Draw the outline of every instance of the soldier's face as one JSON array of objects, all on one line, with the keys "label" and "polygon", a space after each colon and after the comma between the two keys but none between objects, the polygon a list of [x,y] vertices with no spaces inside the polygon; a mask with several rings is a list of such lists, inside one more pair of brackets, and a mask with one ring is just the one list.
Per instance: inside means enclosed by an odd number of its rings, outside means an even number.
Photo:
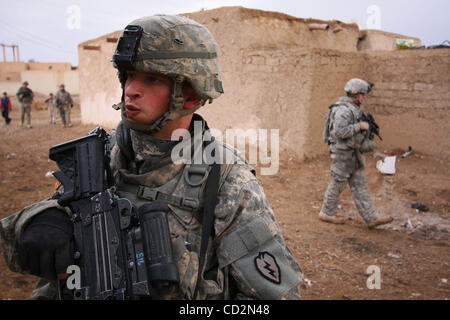
[{"label": "soldier's face", "polygon": [[127,117],[131,120],[144,124],[150,124],[154,122],[168,110],[173,85],[173,81],[168,77],[158,74],[136,71],[128,71],[124,88],[125,96],[125,109]]},{"label": "soldier's face", "polygon": [[361,92],[360,97],[359,99],[361,103],[364,103],[366,100],[366,95],[362,93]]}]

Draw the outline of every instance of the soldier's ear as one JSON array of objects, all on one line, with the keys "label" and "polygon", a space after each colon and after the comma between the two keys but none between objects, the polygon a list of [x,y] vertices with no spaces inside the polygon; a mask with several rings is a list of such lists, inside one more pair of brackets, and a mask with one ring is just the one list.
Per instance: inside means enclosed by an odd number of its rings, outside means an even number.
[{"label": "soldier's ear", "polygon": [[193,108],[198,105],[201,101],[201,100],[197,95],[195,91],[189,83],[183,83],[182,89],[183,97],[183,109],[189,109]]}]

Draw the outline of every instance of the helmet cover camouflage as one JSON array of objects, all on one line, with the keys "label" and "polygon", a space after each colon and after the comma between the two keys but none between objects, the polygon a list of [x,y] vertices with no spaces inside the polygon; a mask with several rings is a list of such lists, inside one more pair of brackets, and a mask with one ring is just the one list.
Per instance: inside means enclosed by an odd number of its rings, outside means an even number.
[{"label": "helmet cover camouflage", "polygon": [[345,86],[344,90],[349,94],[353,95],[356,94],[369,94],[374,84],[370,82],[369,83],[363,80],[356,78],[349,80]]},{"label": "helmet cover camouflage", "polygon": [[[133,70],[158,73],[174,78],[182,75],[192,86],[200,98],[205,100],[218,98],[223,91],[220,78],[220,71],[217,58],[217,44],[211,33],[202,25],[193,20],[182,16],[160,15],[145,17],[132,21],[129,25],[142,26],[142,35],[136,49],[136,56],[133,65]],[[120,69],[113,59],[113,67]]]}]

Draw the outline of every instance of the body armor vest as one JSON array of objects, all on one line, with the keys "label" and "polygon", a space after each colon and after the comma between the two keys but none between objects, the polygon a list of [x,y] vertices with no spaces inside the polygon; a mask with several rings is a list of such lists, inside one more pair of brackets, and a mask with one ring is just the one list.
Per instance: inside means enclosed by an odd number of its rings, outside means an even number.
[{"label": "body armor vest", "polygon": [[[173,255],[178,267],[180,275],[180,283],[179,290],[174,293],[174,298],[185,299],[193,299],[197,281],[197,275],[199,264],[199,255],[202,237],[202,218],[205,200],[205,187],[212,165],[204,163],[196,164],[175,164],[165,159],[161,159],[161,166],[154,170],[138,174],[127,157],[131,154],[129,144],[131,139],[124,141],[122,137],[127,137],[127,133],[116,132],[116,142],[112,149],[111,165],[115,179],[118,195],[128,199],[138,207],[148,202],[159,201],[167,203],[171,211],[168,214],[168,218],[173,250]],[[228,291],[223,282],[225,275],[218,273],[217,278],[213,280],[199,279],[200,296],[209,295],[225,295]],[[237,159],[242,162],[246,162],[235,150],[218,141],[213,141],[218,149],[222,149],[226,152],[233,152],[234,156],[232,163],[221,165],[219,184],[220,188]],[[217,263],[214,250],[207,249],[204,270],[210,269],[212,263]],[[209,241],[208,249],[214,246],[213,241]],[[214,231],[209,239],[213,239]],[[119,125],[118,130],[122,130]],[[203,150],[204,144],[201,144]],[[198,152],[202,150],[194,150]]]}]

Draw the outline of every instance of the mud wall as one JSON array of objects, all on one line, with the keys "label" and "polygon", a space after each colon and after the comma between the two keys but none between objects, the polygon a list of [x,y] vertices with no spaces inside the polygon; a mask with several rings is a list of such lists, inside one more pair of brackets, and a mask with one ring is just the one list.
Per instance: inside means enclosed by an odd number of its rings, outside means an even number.
[{"label": "mud wall", "polygon": [[337,102],[338,98],[345,95],[343,88],[348,80],[355,77],[364,78],[365,57],[359,53],[344,52],[333,50],[316,49],[312,53],[313,73],[311,79],[311,93],[308,98],[308,111],[307,115],[308,123],[307,129],[304,133],[308,142],[303,153],[305,157],[313,157],[319,154],[328,152],[327,146],[323,141],[323,129],[325,118],[329,106]]},{"label": "mud wall", "polygon": [[79,65],[78,70],[80,82],[79,86],[80,94],[81,116],[83,123],[88,123],[110,127],[115,127],[120,120],[120,113],[110,107],[120,101],[121,97],[121,88],[116,73],[116,69],[113,68],[111,62],[117,40],[122,32],[118,31],[99,38],[82,43],[78,47]]},{"label": "mud wall", "polygon": [[360,33],[360,38],[358,42],[358,51],[392,51],[396,49],[395,43],[397,39],[407,39],[413,41],[413,45],[418,47],[421,46],[421,40],[417,38],[393,33],[386,32],[381,30],[362,30]]},{"label": "mud wall", "polygon": [[[343,87],[350,78],[359,77],[376,82],[376,87],[367,102],[367,109],[373,112],[382,129],[384,141],[379,143],[380,149],[406,148],[410,145],[420,152],[449,154],[439,146],[449,147],[448,135],[449,97],[449,64],[450,50],[357,52],[359,31],[356,25],[348,25],[334,21],[328,22],[300,19],[277,13],[233,7],[193,13],[185,15],[207,26],[219,43],[219,58],[225,93],[220,98],[200,109],[199,113],[206,117],[210,126],[223,132],[228,129],[280,129],[280,149],[292,151],[292,155],[302,158],[326,153],[327,149],[322,140],[323,125],[328,106],[344,94]],[[120,101],[121,90],[116,73],[110,62],[117,39],[122,32],[118,31],[79,45],[79,67],[82,122],[114,127],[120,120],[120,113],[111,109],[111,105]],[[310,29],[310,23],[329,25],[327,29]],[[416,132],[418,137],[413,144],[411,132]]]},{"label": "mud wall", "polygon": [[21,82],[20,72],[26,70],[26,63],[24,62],[1,62],[0,65],[0,81],[3,82]]},{"label": "mud wall", "polygon": [[[356,53],[359,34],[359,30],[356,24],[347,24],[336,21],[325,21],[313,19],[302,19],[280,13],[249,9],[240,7],[225,7],[217,9],[186,14],[186,16],[206,26],[215,37],[219,45],[219,56],[225,94],[199,111],[208,121],[209,125],[223,132],[227,129],[249,130],[254,129],[280,129],[280,150],[289,150],[293,156],[304,157],[310,143],[307,133],[311,124],[309,117],[318,115],[310,113],[311,94],[313,87],[312,79],[315,72],[314,56],[315,48],[330,49],[338,47],[341,52]],[[325,29],[316,28],[325,25]]]},{"label": "mud wall", "polygon": [[351,53],[331,50],[313,50],[311,59],[313,65],[312,88],[308,103],[308,118],[305,133],[307,142],[303,151],[303,156],[314,156],[328,151],[322,140],[322,133],[327,107],[336,101],[338,97],[345,95],[343,88],[349,79],[357,77],[375,82],[375,86],[363,108],[373,114],[381,128],[382,141],[376,138],[379,151],[399,149],[406,150],[411,145],[415,151],[427,154],[433,154],[443,158],[450,158],[450,50],[442,49],[440,50],[412,50],[404,51]]},{"label": "mud wall", "polygon": [[311,79],[313,72],[310,50],[242,50],[240,58],[240,71],[232,71],[224,72],[223,78],[225,94],[210,105],[207,105],[199,111],[208,121],[209,125],[222,131],[229,129],[239,129],[243,130],[256,129],[280,129],[280,149],[289,149],[295,144],[296,148],[295,153],[301,153],[307,141],[304,134],[308,126],[308,118],[303,116],[308,111],[311,88]]},{"label": "mud wall", "polygon": [[65,83],[67,90],[74,94],[79,94],[78,81],[79,81],[77,68],[72,68],[71,63],[41,63],[37,62],[33,63],[19,62],[4,62],[0,64],[0,91],[6,91],[10,94],[17,91],[21,85],[23,81],[28,81],[32,90],[39,93],[46,95],[57,90],[60,83]]},{"label": "mud wall", "polygon": [[[292,47],[305,49],[320,48],[332,49],[337,48],[342,51],[348,51],[353,52],[357,51],[357,44],[359,37],[359,27],[355,24],[346,24],[339,21],[326,21],[314,19],[306,19],[294,17],[283,13],[258,10],[239,7],[223,7],[216,9],[186,14],[182,14],[206,26],[214,36],[222,49],[220,53],[224,57],[233,54],[241,49],[248,49],[271,48],[278,49]],[[318,29],[316,25],[327,25],[326,29]]]},{"label": "mud wall", "polygon": [[18,90],[22,84],[22,82],[0,82],[0,94],[3,94],[3,92],[7,92],[10,97],[15,95]]},{"label": "mud wall", "polygon": [[56,92],[59,88],[59,84],[64,83],[66,90],[72,94],[79,94],[79,79],[77,70],[59,71],[52,71],[48,70],[46,71],[21,71],[21,78],[29,82],[29,86],[34,92],[38,92],[42,94],[47,95],[51,92]]},{"label": "mud wall", "polygon": [[397,148],[405,149],[409,146],[418,151],[443,157],[448,159],[450,155],[450,50],[444,49],[437,49],[433,50],[416,50],[379,53],[372,52],[365,54],[366,62],[365,70],[366,78],[376,83],[374,90],[367,102],[367,109],[373,113],[380,125],[383,141],[378,144],[382,150]]}]

